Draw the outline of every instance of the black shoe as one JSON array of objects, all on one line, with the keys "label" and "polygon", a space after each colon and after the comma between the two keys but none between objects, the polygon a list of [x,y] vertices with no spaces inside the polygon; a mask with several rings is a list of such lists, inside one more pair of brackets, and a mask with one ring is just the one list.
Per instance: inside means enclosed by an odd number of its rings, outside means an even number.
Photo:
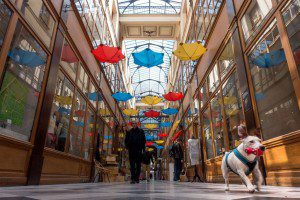
[{"label": "black shoe", "polygon": [[132,180],[130,183],[131,184],[135,184],[136,182]]},{"label": "black shoe", "polygon": [[137,183],[137,184],[141,182],[138,180],[136,180],[135,183]]}]

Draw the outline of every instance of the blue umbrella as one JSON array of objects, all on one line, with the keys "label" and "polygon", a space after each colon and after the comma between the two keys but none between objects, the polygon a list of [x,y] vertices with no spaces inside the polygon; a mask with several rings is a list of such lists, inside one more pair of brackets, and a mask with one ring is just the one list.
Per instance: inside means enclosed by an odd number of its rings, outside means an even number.
[{"label": "blue umbrella", "polygon": [[93,93],[88,93],[88,98],[93,101],[98,101],[96,100],[101,101],[102,100],[102,96],[97,92],[91,92]]},{"label": "blue umbrella", "polygon": [[104,138],[104,139],[108,140],[106,139],[112,139],[112,136],[105,135]]},{"label": "blue umbrella", "polygon": [[45,61],[35,52],[34,52],[23,50],[19,48],[13,48],[12,50],[8,52],[8,56],[15,62],[22,65],[33,68],[38,66],[46,64],[45,63]]},{"label": "blue umbrella", "polygon": [[198,109],[196,108],[194,108],[194,112],[195,111],[193,114],[189,108],[188,110],[188,115],[190,115],[198,113]]},{"label": "blue umbrella", "polygon": [[112,95],[112,96],[115,100],[120,101],[126,101],[134,97],[129,93],[122,92],[118,92]]},{"label": "blue umbrella", "polygon": [[252,60],[253,64],[261,68],[268,68],[277,66],[286,61],[286,59],[285,54],[283,49],[278,49],[280,50],[270,51],[272,52],[262,54],[256,57]]},{"label": "blue umbrella", "polygon": [[178,109],[174,108],[169,108],[162,110],[163,113],[169,115],[173,115],[178,113]]},{"label": "blue umbrella", "polygon": [[161,125],[163,127],[169,127],[173,124],[170,122],[162,122]]},{"label": "blue umbrella", "polygon": [[164,53],[159,53],[155,52],[148,48],[147,48],[142,51],[137,53],[132,53],[134,59],[134,63],[140,66],[143,66],[149,68],[156,66],[157,66],[163,63],[164,61],[163,62]]},{"label": "blue umbrella", "polygon": [[158,146],[155,148],[159,149],[163,149],[165,147],[163,146]]},{"label": "blue umbrella", "polygon": [[74,125],[77,126],[84,127],[84,122],[76,121],[74,121]]},{"label": "blue umbrella", "polygon": [[154,137],[152,136],[145,136],[147,141],[150,141],[154,139]]},{"label": "blue umbrella", "polygon": [[61,114],[70,114],[70,109],[68,109],[64,107],[59,107],[58,112]]},{"label": "blue umbrella", "polygon": [[258,101],[262,100],[265,96],[263,93],[255,93],[255,97],[256,101]]}]

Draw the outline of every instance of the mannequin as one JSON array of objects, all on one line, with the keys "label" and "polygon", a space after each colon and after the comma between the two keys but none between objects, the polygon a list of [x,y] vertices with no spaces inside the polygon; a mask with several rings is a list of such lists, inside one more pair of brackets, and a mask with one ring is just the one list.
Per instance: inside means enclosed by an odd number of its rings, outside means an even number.
[{"label": "mannequin", "polygon": [[202,181],[198,173],[197,169],[197,165],[200,164],[199,161],[200,153],[199,144],[199,140],[195,138],[194,134],[191,139],[188,140],[188,150],[191,163],[191,166],[194,166],[194,173],[193,181],[191,182],[195,182],[197,179],[198,177],[198,182],[202,182]]}]

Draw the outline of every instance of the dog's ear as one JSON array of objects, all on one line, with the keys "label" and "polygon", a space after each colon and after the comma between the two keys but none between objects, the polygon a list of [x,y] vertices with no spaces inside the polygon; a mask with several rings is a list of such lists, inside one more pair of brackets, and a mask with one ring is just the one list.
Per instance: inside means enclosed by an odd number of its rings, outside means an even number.
[{"label": "dog's ear", "polygon": [[242,125],[242,124],[238,126],[238,135],[240,138],[241,139],[245,139],[248,135],[246,131],[246,129],[245,125]]}]

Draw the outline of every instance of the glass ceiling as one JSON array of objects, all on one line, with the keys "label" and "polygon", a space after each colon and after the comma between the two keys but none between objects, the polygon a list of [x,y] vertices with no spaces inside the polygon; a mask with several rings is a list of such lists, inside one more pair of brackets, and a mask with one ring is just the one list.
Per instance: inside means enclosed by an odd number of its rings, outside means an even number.
[{"label": "glass ceiling", "polygon": [[118,2],[120,14],[178,14],[180,13],[181,5],[182,0],[118,0]]},{"label": "glass ceiling", "polygon": [[[130,69],[131,77],[131,83],[134,90],[136,99],[139,100],[144,96],[152,95],[161,96],[165,91],[165,87],[167,83],[168,72],[169,72],[170,61],[174,44],[174,40],[125,40],[126,52],[128,57],[128,61],[127,65]],[[149,48],[154,51],[160,53],[164,53],[164,63],[159,66],[156,66],[151,68],[141,67],[135,64],[133,58],[132,53],[139,52],[145,49],[145,48]]]}]

